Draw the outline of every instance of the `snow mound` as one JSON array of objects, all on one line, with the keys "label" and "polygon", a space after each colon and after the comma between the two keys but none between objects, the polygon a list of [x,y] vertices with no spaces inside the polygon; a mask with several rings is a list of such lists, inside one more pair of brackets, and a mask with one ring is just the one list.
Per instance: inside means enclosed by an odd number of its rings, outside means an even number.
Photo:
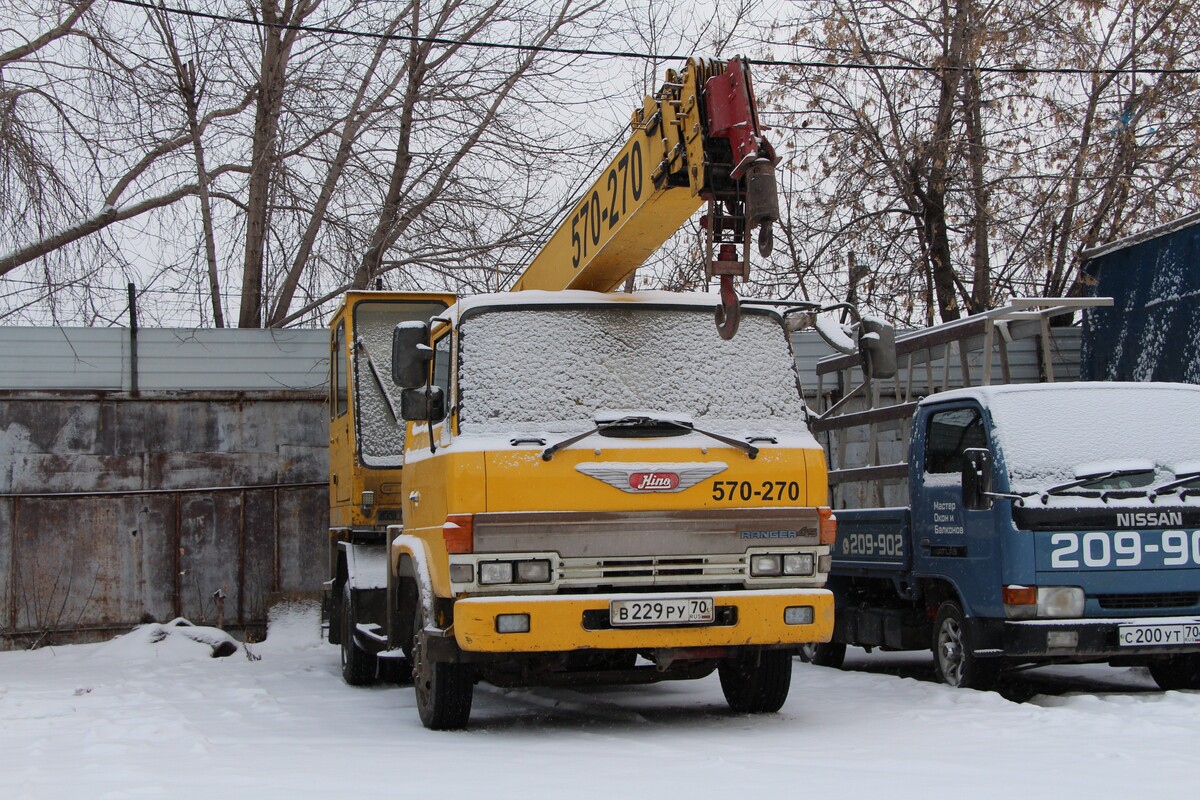
[{"label": "snow mound", "polygon": [[152,623],[139,626],[129,633],[116,638],[100,646],[97,652],[103,656],[131,661],[148,659],[181,663],[193,660],[199,657],[225,657],[238,652],[241,646],[237,640],[218,628],[194,625],[184,618],[177,618],[166,623]]},{"label": "snow mound", "polygon": [[287,600],[273,604],[268,611],[268,626],[265,642],[254,645],[255,654],[292,651],[321,646],[323,639],[321,629],[321,611],[320,602],[316,600]]}]

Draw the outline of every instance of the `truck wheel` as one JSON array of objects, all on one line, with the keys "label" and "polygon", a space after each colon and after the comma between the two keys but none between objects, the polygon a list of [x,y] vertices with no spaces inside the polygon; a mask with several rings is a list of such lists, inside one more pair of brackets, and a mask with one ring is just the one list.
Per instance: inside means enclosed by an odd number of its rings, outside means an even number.
[{"label": "truck wheel", "polygon": [[932,645],[936,678],[948,685],[957,688],[988,689],[994,684],[1001,666],[998,660],[980,659],[974,654],[965,623],[965,616],[957,603],[948,601],[940,605],[934,627]]},{"label": "truck wheel", "polygon": [[353,604],[350,584],[346,583],[343,588],[340,613],[341,642],[340,647],[342,676],[346,683],[352,686],[363,686],[373,684],[376,678],[377,660],[375,655],[364,650],[356,643],[354,634],[357,622]]},{"label": "truck wheel", "polygon": [[377,658],[379,667],[379,679],[384,682],[397,685],[409,685],[413,683],[411,662],[406,658],[397,658],[393,657],[383,658]]},{"label": "truck wheel", "polygon": [[323,613],[324,619],[328,624],[328,642],[339,646],[341,642],[341,620],[342,612],[340,591],[335,596],[331,590],[324,600]]},{"label": "truck wheel", "polygon": [[841,668],[844,662],[846,651],[846,644],[834,642],[826,643],[808,643],[801,646],[799,652],[799,656],[803,662],[809,663],[819,666],[834,668]]},{"label": "truck wheel", "polygon": [[432,730],[453,730],[465,728],[469,718],[473,697],[474,677],[471,665],[467,664],[434,661],[429,657],[422,614],[418,612],[414,624],[414,643],[412,648],[413,676],[418,713],[424,726]]},{"label": "truck wheel", "polygon": [[719,678],[723,693],[731,709],[738,712],[753,713],[775,712],[781,708],[789,693],[792,667],[792,653],[787,650],[746,650],[733,657],[721,661],[718,667]]},{"label": "truck wheel", "polygon": [[1195,690],[1200,689],[1200,655],[1191,654],[1173,656],[1164,660],[1151,663],[1149,669],[1151,675],[1160,688],[1164,690]]}]

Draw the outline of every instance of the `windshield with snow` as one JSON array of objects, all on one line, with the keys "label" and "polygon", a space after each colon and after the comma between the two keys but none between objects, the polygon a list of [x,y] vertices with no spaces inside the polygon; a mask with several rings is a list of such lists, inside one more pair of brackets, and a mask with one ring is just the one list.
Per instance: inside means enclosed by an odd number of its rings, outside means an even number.
[{"label": "windshield with snow", "polygon": [[498,308],[466,317],[461,329],[459,426],[463,434],[573,433],[592,425],[596,412],[626,409],[688,415],[697,426],[735,436],[789,433],[805,431],[803,408],[786,333],[775,314],[744,313],[737,335],[730,341],[722,340],[713,329],[713,309],[706,307],[661,308],[637,304],[600,304],[568,307]]},{"label": "windshield with snow", "polygon": [[1014,491],[1041,491],[1064,484],[1076,484],[1071,489],[1112,489],[1135,488],[1183,477],[1200,468],[1200,387],[1103,384],[1065,384],[1060,387],[998,392],[989,399],[995,434],[1000,442]]}]

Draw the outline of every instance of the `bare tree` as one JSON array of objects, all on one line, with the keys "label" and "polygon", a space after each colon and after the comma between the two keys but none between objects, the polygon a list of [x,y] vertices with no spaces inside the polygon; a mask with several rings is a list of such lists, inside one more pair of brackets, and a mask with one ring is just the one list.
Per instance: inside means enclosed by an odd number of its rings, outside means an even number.
[{"label": "bare tree", "polygon": [[[177,91],[185,113],[195,164],[197,193],[200,209],[209,292],[212,305],[214,327],[225,327],[213,215],[209,176],[206,169],[205,145],[200,122],[200,109],[205,92],[202,83],[203,68],[199,62],[199,54],[185,62],[180,52],[169,15],[164,11],[151,12],[150,19],[160,37],[175,77]],[[189,37],[194,43],[198,38],[192,25]]]},{"label": "bare tree", "polygon": [[[241,113],[246,102],[215,109],[195,118],[193,130],[160,100],[173,78],[147,47],[111,30],[89,2],[76,5],[47,31],[6,52],[3,76],[12,98],[5,127],[21,132],[35,162],[22,174],[19,165],[6,164],[5,176],[21,174],[28,190],[23,204],[5,205],[3,234],[0,238],[0,276],[33,262],[43,262],[47,284],[65,281],[73,270],[83,283],[97,261],[69,248],[95,236],[115,225],[148,216],[198,192],[195,171],[182,170],[180,156],[215,122]],[[86,265],[72,270],[72,260]],[[37,24],[31,17],[24,24]]]},{"label": "bare tree", "polygon": [[1081,249],[1160,220],[1197,186],[1196,112],[1194,74],[1172,72],[1174,66],[1192,63],[1200,38],[1195,15],[1173,1],[1096,3],[1072,0],[873,2],[796,3],[794,18],[781,28],[791,32],[797,60],[828,64],[787,68],[773,97],[794,145],[789,183],[792,264],[778,264],[771,290],[786,292],[787,277],[813,279],[844,297],[851,285],[841,268],[849,251],[870,265],[867,292],[879,310],[905,322],[945,320],[986,309],[1014,294],[1077,292]]}]

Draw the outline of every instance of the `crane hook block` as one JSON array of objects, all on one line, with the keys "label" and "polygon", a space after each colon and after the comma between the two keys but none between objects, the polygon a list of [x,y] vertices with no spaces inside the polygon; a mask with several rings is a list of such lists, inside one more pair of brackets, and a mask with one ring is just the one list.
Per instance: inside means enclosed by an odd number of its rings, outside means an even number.
[{"label": "crane hook block", "polygon": [[716,310],[716,325],[718,332],[722,339],[731,340],[736,334],[740,321],[740,310],[739,299],[733,285],[733,275],[720,275],[720,304]]}]

